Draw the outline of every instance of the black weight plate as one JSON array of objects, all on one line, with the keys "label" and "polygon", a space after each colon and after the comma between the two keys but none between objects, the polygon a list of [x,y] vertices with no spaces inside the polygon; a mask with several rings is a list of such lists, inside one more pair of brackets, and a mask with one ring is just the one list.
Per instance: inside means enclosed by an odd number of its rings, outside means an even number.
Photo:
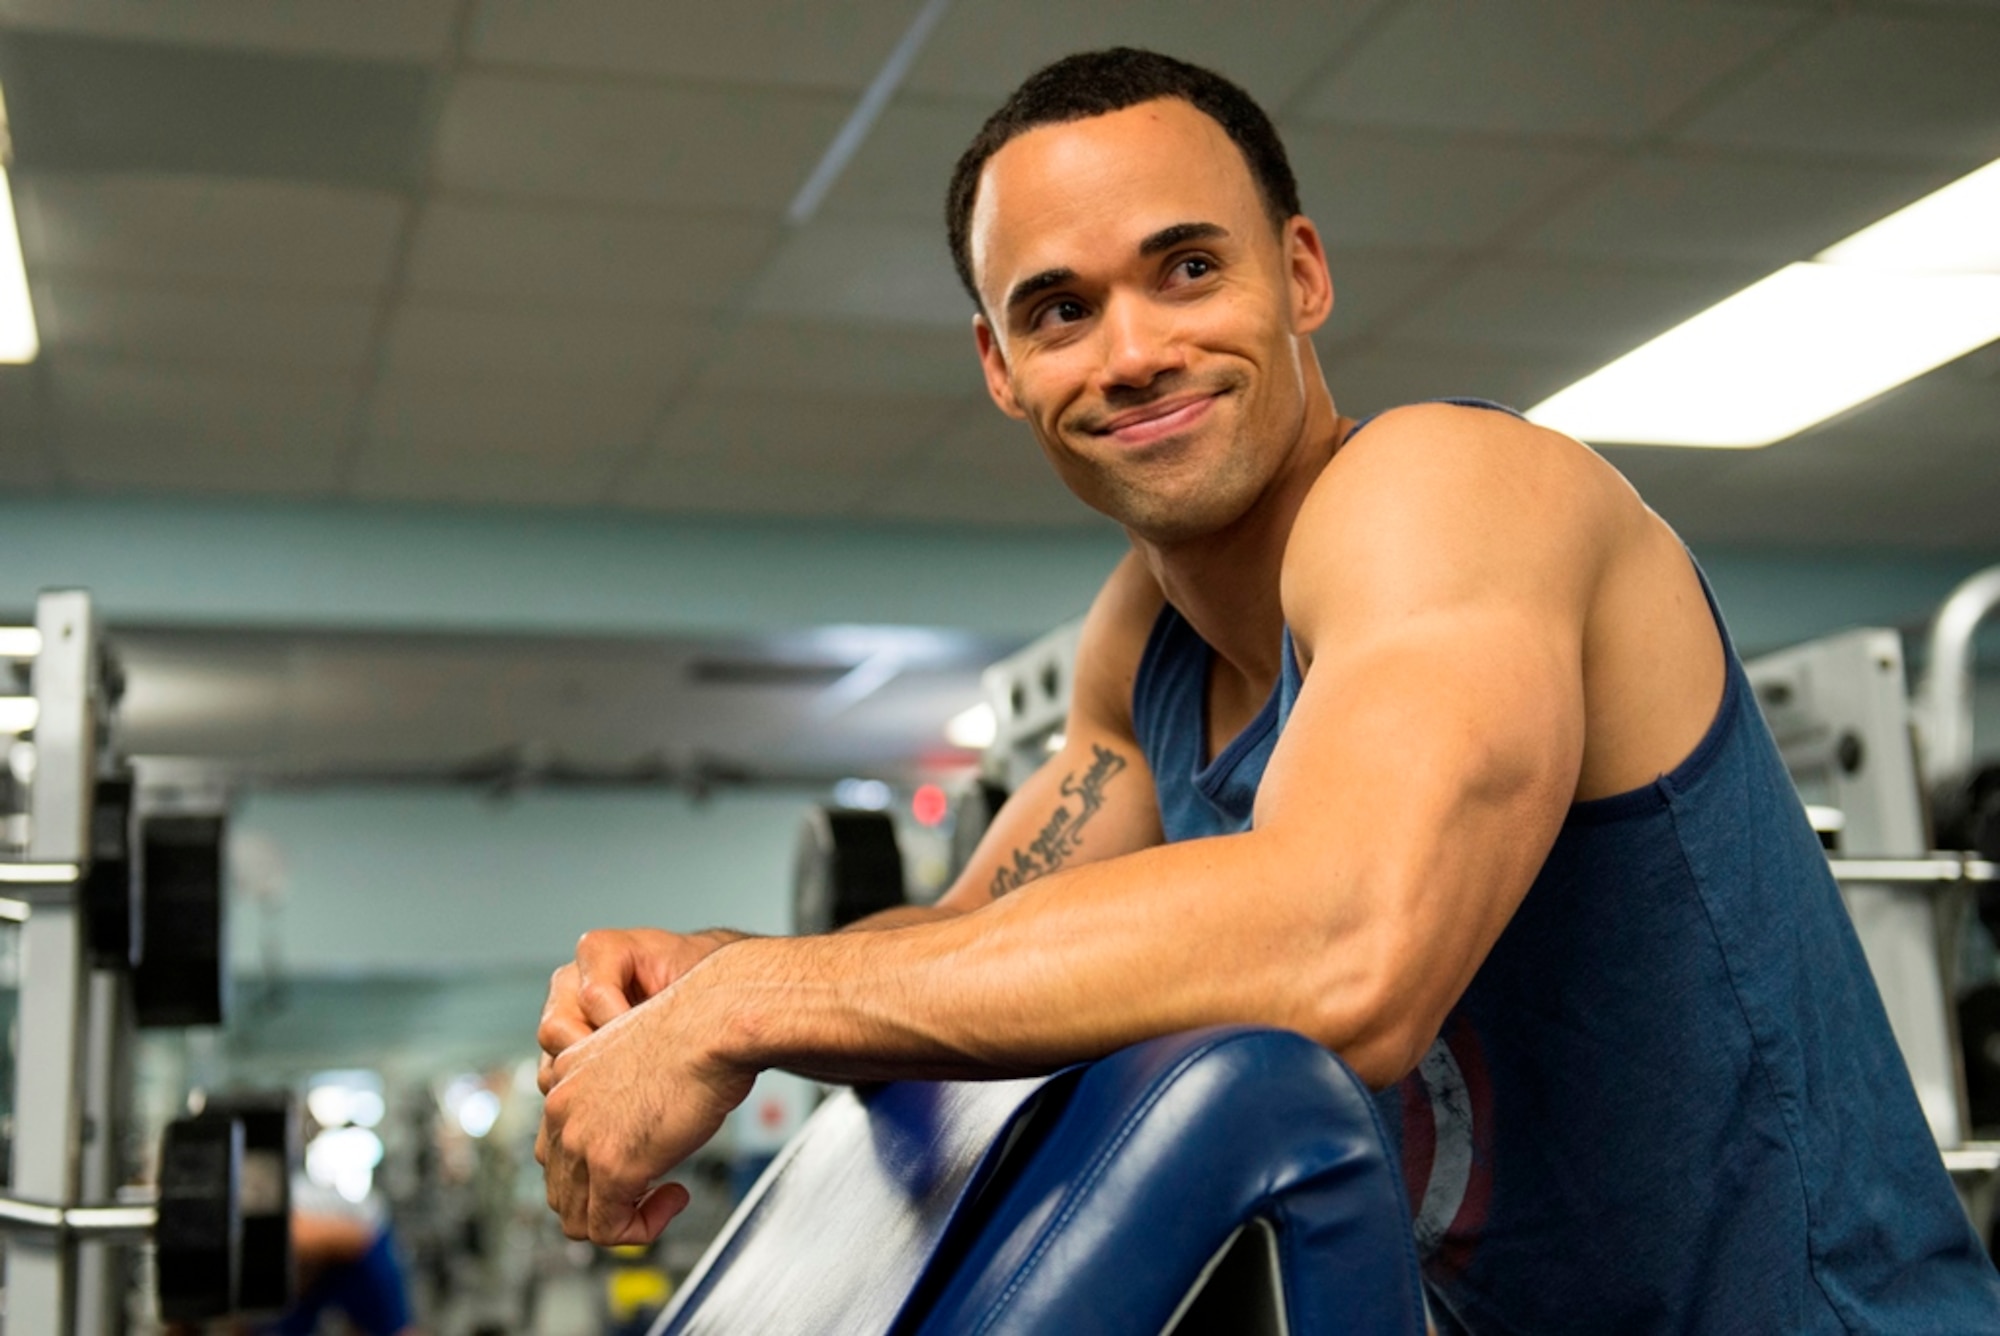
[{"label": "black weight plate", "polygon": [[893,819],[885,812],[820,806],[810,809],[802,826],[797,849],[794,886],[795,932],[806,934],[833,931],[866,916],[905,903],[904,872]]},{"label": "black weight plate", "polygon": [[158,1305],[162,1319],[169,1322],[199,1322],[231,1313],[235,1298],[242,1241],[242,1221],[239,1195],[244,1133],[243,1125],[233,1118],[184,1118],[170,1123],[163,1136],[159,1182],[158,1222],[155,1232]]},{"label": "black weight plate", "polygon": [[142,1028],[212,1025],[223,1021],[225,992],[224,909],[222,864],[224,821],[218,817],[148,817],[141,822],[141,863],[143,871],[142,955],[133,977],[133,994],[138,1023]]},{"label": "black weight plate", "polygon": [[1988,983],[1969,990],[1958,1001],[1958,1018],[1968,1105],[1974,1129],[1984,1134],[2000,1127],[2000,984]]},{"label": "black weight plate", "polygon": [[90,826],[90,857],[82,891],[87,908],[88,944],[93,965],[102,968],[131,969],[141,955],[142,930],[139,888],[133,864],[133,780],[129,773],[97,780]]},{"label": "black weight plate", "polygon": [[232,1311],[239,1315],[273,1314],[288,1308],[296,1292],[296,1269],[290,1229],[290,1179],[299,1162],[298,1116],[292,1095],[283,1091],[234,1093],[210,1098],[201,1116],[235,1119],[242,1125],[244,1143],[239,1195],[242,1220],[241,1258]]}]

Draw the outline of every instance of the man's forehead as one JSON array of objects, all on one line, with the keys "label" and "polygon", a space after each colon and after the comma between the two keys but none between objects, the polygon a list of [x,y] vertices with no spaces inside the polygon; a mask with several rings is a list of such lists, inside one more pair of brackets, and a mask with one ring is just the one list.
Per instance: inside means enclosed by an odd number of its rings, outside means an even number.
[{"label": "man's forehead", "polygon": [[1161,99],[1100,116],[1034,127],[1006,143],[985,165],[975,203],[970,238],[974,269],[984,287],[988,263],[1039,267],[1046,251],[1073,245],[1079,236],[1106,243],[1122,237],[1129,248],[1158,227],[1196,217],[1238,221],[1244,212],[1262,213],[1262,203],[1244,157],[1217,122],[1182,99]]}]

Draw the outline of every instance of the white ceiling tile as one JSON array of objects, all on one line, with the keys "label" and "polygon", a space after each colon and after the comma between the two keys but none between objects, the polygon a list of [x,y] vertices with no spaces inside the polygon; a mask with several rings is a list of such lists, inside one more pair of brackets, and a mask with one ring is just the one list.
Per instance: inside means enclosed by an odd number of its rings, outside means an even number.
[{"label": "white ceiling tile", "polygon": [[304,496],[324,494],[331,487],[336,456],[349,426],[356,391],[347,380],[228,377],[131,364],[65,358],[51,365],[53,390],[65,470],[83,486],[105,490]]},{"label": "white ceiling tile", "polygon": [[677,407],[663,429],[651,461],[675,469],[694,464],[712,472],[762,478],[773,470],[800,467],[817,472],[850,472],[872,476],[938,438],[963,398],[817,393],[765,392],[695,394]]},{"label": "white ceiling tile", "polygon": [[1319,224],[1331,251],[1352,247],[1462,247],[1482,244],[1601,161],[1593,154],[1495,138],[1341,128],[1297,123],[1287,127],[1286,136],[1305,212]]},{"label": "white ceiling tile", "polygon": [[1335,307],[1329,320],[1315,336],[1316,343],[1329,344],[1351,338],[1392,319],[1407,307],[1417,292],[1437,278],[1456,258],[1455,252],[1403,250],[1356,246],[1331,248],[1328,259],[1335,290]]},{"label": "white ceiling tile", "polygon": [[1736,147],[1775,148],[1844,155],[1873,154],[1906,156],[1920,161],[1957,160],[1970,167],[2000,155],[2000,21],[2000,12],[1989,11],[1976,22],[1941,11],[1934,14],[1845,13],[1687,127],[1682,135],[1688,141]]},{"label": "white ceiling tile", "polygon": [[167,364],[215,364],[334,371],[360,369],[369,359],[377,304],[358,297],[208,291],[200,288],[166,289],[80,276],[55,278],[37,284],[37,307],[42,319],[45,344],[59,353],[75,349]]},{"label": "white ceiling tile", "polygon": [[823,203],[823,215],[898,219],[943,228],[946,190],[954,167],[993,108],[988,102],[904,94],[890,103]]},{"label": "white ceiling tile", "polygon": [[1110,526],[1110,520],[1086,507],[1049,472],[1035,478],[1000,485],[967,470],[924,462],[919,462],[878,495],[859,503],[855,513],[868,517],[942,524],[1020,528],[1068,528]]},{"label": "white ceiling tile", "polygon": [[1244,86],[1274,114],[1341,46],[1376,6],[1373,0],[1267,0],[1256,7],[1254,19],[1237,7],[1195,0],[1104,0],[1083,6],[1068,0],[957,0],[913,65],[906,87],[941,95],[987,97],[996,105],[1035,70],[1074,52],[1124,45],[1150,49],[1214,69]]},{"label": "white ceiling tile", "polygon": [[1596,368],[1602,360],[1591,356],[1518,353],[1505,349],[1396,343],[1370,347],[1351,356],[1334,355],[1322,360],[1340,412],[1357,418],[1402,405],[1450,397],[1482,398],[1524,410]]},{"label": "white ceiling tile", "polygon": [[619,506],[668,514],[729,515],[747,517],[838,517],[853,514],[880,484],[866,471],[801,464],[721,467],[684,461],[654,460],[618,490]]},{"label": "white ceiling tile", "polygon": [[214,178],[42,174],[17,179],[24,247],[30,273],[39,276],[59,271],[130,276],[154,281],[179,279],[338,291],[376,291],[387,282],[406,206],[392,195],[303,184]]},{"label": "white ceiling tile", "polygon": [[618,455],[600,450],[557,457],[536,453],[426,448],[399,442],[371,442],[356,464],[346,492],[362,500],[540,507],[585,507],[600,503]]},{"label": "white ceiling tile", "polygon": [[895,0],[830,5],[814,0],[733,0],[726,4],[662,4],[653,0],[483,0],[472,30],[471,55],[476,62],[580,71],[602,71],[714,82],[797,85],[859,91],[873,78],[916,13],[919,4]]},{"label": "white ceiling tile", "polygon": [[435,175],[443,188],[592,201],[651,204],[679,210],[782,208],[798,190],[848,114],[852,100],[844,95],[770,90],[751,92],[613,84],[569,79],[467,73],[455,80],[439,132]]},{"label": "white ceiling tile", "polygon": [[268,0],[109,0],[0,0],[0,21],[19,28],[141,40],[393,60],[433,61],[448,50],[459,0],[341,0],[333,4],[301,0],[281,4]]},{"label": "white ceiling tile", "polygon": [[1504,259],[1481,265],[1406,317],[1383,322],[1392,339],[1447,346],[1463,345],[1592,357],[1608,362],[1762,277],[1767,271],[1763,266],[1713,266],[1697,269],[1641,268],[1575,260]]},{"label": "white ceiling tile", "polygon": [[1739,261],[1778,264],[1804,259],[1950,180],[1957,173],[1949,168],[1873,169],[1784,161],[1754,161],[1683,154],[1655,154],[1615,170],[1560,209],[1521,243],[1524,249],[1547,253],[1681,261]]},{"label": "white ceiling tile", "polygon": [[1501,132],[1544,132],[1613,137],[1635,136],[1650,128],[1703,88],[1760,52],[1807,17],[1784,11],[1718,8],[1650,0],[1605,4],[1598,0],[1416,0],[1399,8],[1299,103],[1302,115],[1342,122]]},{"label": "white ceiling tile", "polygon": [[889,220],[867,221],[823,217],[794,232],[750,291],[749,308],[759,314],[968,328],[974,305],[959,283],[951,261],[942,223],[921,224]]},{"label": "white ceiling tile", "polygon": [[554,304],[634,306],[693,311],[715,310],[730,301],[768,254],[780,230],[776,222],[740,215],[520,206],[440,200],[427,204],[419,220],[407,277],[409,290],[424,295],[529,299]]},{"label": "white ceiling tile", "polygon": [[48,438],[49,422],[44,403],[41,368],[34,366],[0,365],[0,488],[36,490],[54,483],[53,448]]},{"label": "white ceiling tile", "polygon": [[585,393],[544,384],[525,384],[488,378],[443,380],[406,374],[387,375],[375,388],[370,403],[370,442],[450,453],[520,454],[560,459],[630,448],[645,435],[656,410],[658,396],[643,384],[591,387]]},{"label": "white ceiling tile", "polygon": [[896,473],[864,507],[864,514],[887,518],[1016,527],[1070,527],[1111,523],[1083,504],[1062,483],[1025,424],[1005,416],[988,401],[963,405],[935,448],[924,450]]},{"label": "white ceiling tile", "polygon": [[44,406],[40,368],[33,365],[0,364],[0,442],[31,436],[41,430],[44,418]]},{"label": "white ceiling tile", "polygon": [[528,381],[629,384],[662,390],[685,369],[704,337],[701,327],[675,316],[517,309],[413,300],[401,305],[391,320],[386,362],[389,373],[446,377],[482,375],[497,379],[516,376]]},{"label": "white ceiling tile", "polygon": [[960,328],[918,330],[763,319],[748,320],[724,336],[715,356],[702,372],[701,385],[719,389],[760,391],[776,386],[788,393],[966,395],[983,393],[983,384],[968,318]]}]

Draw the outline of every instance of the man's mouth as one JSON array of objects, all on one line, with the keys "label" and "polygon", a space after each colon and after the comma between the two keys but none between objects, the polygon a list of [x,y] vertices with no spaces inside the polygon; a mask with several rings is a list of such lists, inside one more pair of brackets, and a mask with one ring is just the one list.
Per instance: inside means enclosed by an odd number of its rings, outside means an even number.
[{"label": "man's mouth", "polygon": [[1093,434],[1108,436],[1126,446],[1145,446],[1187,430],[1204,418],[1220,393],[1204,393],[1192,395],[1175,395],[1113,416],[1091,427]]}]

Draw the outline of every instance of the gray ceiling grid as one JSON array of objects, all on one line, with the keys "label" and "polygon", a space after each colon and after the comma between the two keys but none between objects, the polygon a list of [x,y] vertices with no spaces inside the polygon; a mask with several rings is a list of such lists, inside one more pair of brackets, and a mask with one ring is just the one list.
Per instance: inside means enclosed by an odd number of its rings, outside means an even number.
[{"label": "gray ceiling grid", "polygon": [[[14,129],[14,182],[45,355],[35,367],[0,369],[0,483],[16,494],[166,494],[1033,526],[1098,524],[1049,478],[1030,439],[985,405],[938,216],[948,166],[997,98],[1036,65],[1076,47],[1132,41],[1212,64],[1244,82],[1277,113],[1331,251],[1340,303],[1318,342],[1341,406],[1352,413],[1445,393],[1531,402],[1781,264],[1801,258],[2000,153],[2000,5],[1965,2],[1470,0],[955,0],[943,9],[816,211],[795,225],[785,211],[922,14],[922,0],[750,0],[724,5],[618,0],[357,0],[327,6],[226,0],[0,0],[0,72]],[[1606,451],[1693,541],[1990,546],[2000,508],[2000,355],[1989,347],[1786,443],[1747,453],[1610,448]]]}]

